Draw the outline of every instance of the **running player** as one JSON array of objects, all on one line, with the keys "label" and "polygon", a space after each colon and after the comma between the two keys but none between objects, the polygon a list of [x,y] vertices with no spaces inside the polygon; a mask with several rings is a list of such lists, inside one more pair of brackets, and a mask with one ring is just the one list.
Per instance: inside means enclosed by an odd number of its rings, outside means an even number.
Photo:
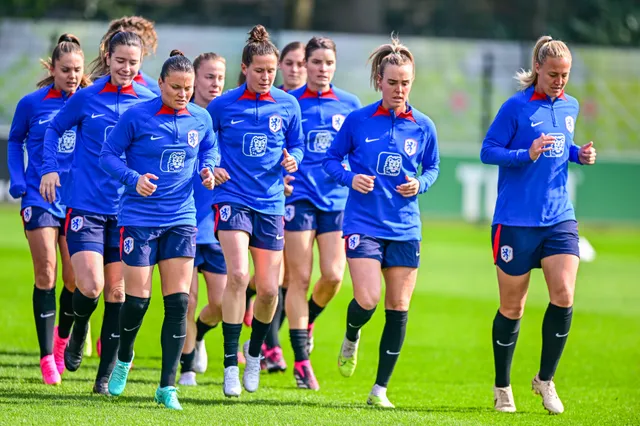
[{"label": "running player", "polygon": [[[118,217],[121,227],[121,250],[125,280],[126,298],[122,308],[120,328],[121,341],[116,366],[109,381],[109,393],[116,396],[124,391],[134,352],[134,343],[150,301],[154,265],[158,264],[164,301],[164,320],[161,333],[162,367],[160,384],[155,393],[155,401],[170,409],[181,410],[175,387],[175,376],[187,332],[188,293],[193,274],[193,260],[196,249],[196,209],[193,196],[193,173],[198,168],[202,185],[211,191],[214,185],[213,172],[216,154],[215,139],[210,118],[206,111],[189,101],[193,93],[195,76],[192,63],[178,50],[174,50],[163,65],[159,81],[162,95],[125,113],[103,146],[99,163],[107,173],[125,186]],[[126,161],[121,158],[124,152]]]},{"label": "running player", "polygon": [[[335,87],[331,84],[336,68],[336,45],[331,39],[324,37],[313,37],[305,46],[305,66],[307,70],[307,84],[289,93],[298,99],[301,108],[306,145],[305,157],[295,176],[295,188],[287,201],[285,212],[285,246],[284,255],[288,286],[286,305],[290,337],[295,356],[294,376],[299,388],[318,390],[319,386],[309,360],[309,354],[312,348],[314,321],[339,290],[346,264],[342,234],[343,213],[349,190],[339,185],[322,169],[322,161],[335,136],[349,113],[362,107],[356,96]],[[312,270],[314,239],[318,245],[321,275],[314,287],[312,296],[307,300]]]},{"label": "running player", "polygon": [[[197,226],[196,251],[193,274],[189,295],[189,303],[187,313],[187,335],[180,361],[181,366],[180,385],[197,386],[196,373],[204,373],[207,368],[208,359],[204,339],[205,334],[211,329],[217,326],[221,319],[221,300],[226,281],[226,266],[220,245],[214,236],[213,193],[200,184],[200,176],[196,175],[194,185],[194,196],[196,209]],[[226,62],[224,58],[214,52],[200,54],[193,62],[195,77],[195,87],[192,102],[205,109],[214,98],[221,95],[225,84]],[[199,281],[198,271],[204,276],[207,288],[208,303],[201,311],[197,319],[195,314],[197,306]],[[214,179],[222,169],[216,168]],[[223,169],[221,178],[229,175]]]},{"label": "running player", "polygon": [[237,357],[238,341],[241,330],[245,306],[245,294],[249,281],[249,249],[255,268],[257,295],[250,342],[244,349],[246,364],[243,379],[245,390],[255,392],[259,385],[261,347],[269,329],[278,299],[279,276],[284,242],[283,227],[284,201],[282,169],[290,173],[295,171],[303,156],[303,145],[300,110],[295,98],[272,86],[275,79],[279,52],[270,40],[265,28],[259,25],[252,29],[242,55],[242,69],[247,79],[246,84],[231,90],[212,101],[208,108],[213,120],[213,129],[218,133],[221,155],[221,165],[229,174],[229,180],[215,190],[216,231],[223,250],[228,272],[228,280],[223,296],[222,306],[225,366],[223,388],[226,396],[239,396],[241,392]]},{"label": "running player", "polygon": [[295,41],[288,44],[283,48],[279,64],[279,68],[282,72],[283,84],[279,88],[287,92],[300,88],[306,83],[307,77],[307,70],[305,67],[305,45],[299,41]]},{"label": "running player", "polygon": [[[90,65],[90,73],[94,79],[98,78],[108,73],[108,68],[104,66],[104,57],[108,50],[108,45],[109,41],[114,34],[120,31],[126,31],[133,32],[139,35],[144,44],[144,49],[143,56],[145,57],[155,53],[157,48],[157,34],[155,30],[154,23],[140,16],[127,16],[111,21],[107,31],[101,40],[99,50],[99,55]],[[158,84],[156,79],[152,78],[141,70],[139,70],[134,79],[135,82],[144,86],[159,96],[160,92]]]},{"label": "running player", "polygon": [[142,41],[135,33],[119,32],[111,38],[106,59],[111,74],[98,80],[91,86],[78,92],[68,100],[62,109],[51,121],[45,133],[43,163],[41,171],[42,179],[39,192],[50,202],[56,201],[56,187],[60,185],[61,165],[58,161],[57,153],[60,139],[70,130],[77,126],[75,155],[69,180],[75,183],[69,188],[69,198],[65,225],[67,242],[77,286],[73,296],[74,326],[64,353],[64,363],[68,370],[75,371],[80,367],[90,318],[97,305],[100,294],[104,291],[105,311],[101,334],[103,354],[98,370],[93,392],[107,394],[107,382],[114,364],[119,340],[119,313],[124,297],[122,273],[118,243],[119,239],[116,218],[118,204],[122,190],[121,184],[102,171],[98,164],[100,149],[122,113],[135,104],[155,97],[152,92],[132,81],[140,66],[143,46]]},{"label": "running player", "polygon": [[[343,228],[347,258],[354,289],[354,296],[347,310],[346,333],[338,358],[338,366],[342,375],[349,377],[355,372],[360,331],[373,315],[381,295],[381,271],[386,285],[385,303],[386,320],[380,343],[377,377],[366,403],[377,407],[394,408],[386,394],[387,386],[401,350],[405,335],[410,300],[415,286],[420,257],[421,221],[417,196],[427,191],[436,181],[439,170],[439,160],[436,131],[433,122],[425,115],[409,105],[408,100],[415,74],[413,54],[393,36],[392,43],[379,46],[371,55],[371,81],[374,88],[382,93],[382,100],[351,113],[346,119],[323,160],[326,172],[342,185],[350,187],[344,218]],[[343,168],[342,162],[347,154],[351,171]]]},{"label": "running player", "polygon": [[[33,309],[40,351],[40,366],[44,384],[59,384],[64,370],[63,354],[73,322],[72,296],[75,289],[75,279],[64,234],[64,207],[60,188],[56,188],[56,200],[51,203],[41,197],[39,190],[44,134],[48,124],[79,87],[85,87],[91,84],[89,78],[84,75],[84,55],[77,37],[64,33],[58,40],[50,59],[42,62],[50,75],[37,84],[39,89],[22,98],[16,108],[8,139],[7,153],[10,178],[10,196],[21,199],[21,212],[25,234],[29,243],[34,268]],[[60,179],[64,190],[68,189],[67,178],[75,146],[75,128],[64,133],[57,143],[56,154],[60,167]],[[59,325],[54,328],[56,307],[55,292],[57,269],[56,246],[60,251],[64,286],[60,295]],[[25,172],[24,161],[25,144],[28,155],[28,164]]]},{"label": "running player", "polygon": [[520,320],[523,314],[532,268],[542,268],[548,288],[550,300],[542,325],[542,350],[540,368],[532,382],[534,392],[542,396],[544,408],[553,414],[563,413],[564,407],[557,394],[553,379],[570,330],[575,283],[579,263],[578,228],[573,207],[567,192],[568,162],[589,165],[595,164],[596,152],[592,141],[580,147],[574,145],[574,131],[579,109],[578,101],[564,92],[572,66],[572,56],[566,44],[547,36],[540,37],[534,47],[531,70],[519,72],[516,76],[520,83],[520,90],[502,105],[483,142],[481,153],[482,163],[499,165],[498,193],[492,225],[493,252],[499,287],[500,305],[493,322],[492,337],[495,369],[494,408],[503,412],[515,412],[516,408],[510,383],[510,368],[518,336]]}]

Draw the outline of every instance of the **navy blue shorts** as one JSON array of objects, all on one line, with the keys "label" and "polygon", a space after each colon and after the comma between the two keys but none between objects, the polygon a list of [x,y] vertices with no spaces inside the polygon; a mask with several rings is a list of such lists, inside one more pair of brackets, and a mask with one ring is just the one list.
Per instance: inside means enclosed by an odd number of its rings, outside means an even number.
[{"label": "navy blue shorts", "polygon": [[345,236],[345,249],[347,258],[367,258],[379,260],[382,269],[393,267],[401,267],[418,268],[420,263],[420,241],[398,241],[383,239],[357,234]]},{"label": "navy blue shorts", "polygon": [[313,204],[306,200],[301,200],[285,206],[285,231],[302,231],[315,230],[317,235],[330,232],[341,231],[344,217],[344,211],[328,212],[320,210]]},{"label": "navy blue shorts", "polygon": [[105,265],[111,263],[120,261],[119,242],[119,229],[116,215],[103,215],[77,209],[67,208],[67,213],[65,223],[66,237],[70,255],[83,251],[91,251],[99,253],[103,256]]},{"label": "navy blue shorts", "polygon": [[37,206],[29,206],[22,209],[21,213],[24,229],[26,231],[32,231],[39,228],[52,227],[60,228],[60,236],[64,236],[64,219],[57,217],[45,209]]},{"label": "navy blue shorts", "polygon": [[577,222],[573,220],[569,220],[547,227],[525,227],[509,226],[498,224],[492,226],[492,242],[494,262],[502,271],[509,275],[515,276],[522,275],[535,268],[541,268],[541,260],[546,257],[558,254],[570,254],[579,256],[579,242]]},{"label": "navy blue shorts", "polygon": [[214,243],[210,244],[196,244],[196,252],[194,264],[194,267],[197,267],[199,272],[205,271],[210,273],[226,275],[227,273],[226,264],[222,250],[219,243]]},{"label": "navy blue shorts", "polygon": [[250,240],[249,245],[256,248],[269,250],[280,251],[284,249],[284,218],[280,215],[272,215],[260,213],[248,207],[233,203],[214,204],[215,216],[214,226],[216,239],[218,231],[235,230],[246,231],[250,236]]},{"label": "navy blue shorts", "polygon": [[130,266],[152,266],[163,260],[182,257],[194,258],[196,254],[196,238],[197,230],[194,226],[179,225],[167,227],[149,227],[125,226],[121,228],[120,249],[123,262]]}]

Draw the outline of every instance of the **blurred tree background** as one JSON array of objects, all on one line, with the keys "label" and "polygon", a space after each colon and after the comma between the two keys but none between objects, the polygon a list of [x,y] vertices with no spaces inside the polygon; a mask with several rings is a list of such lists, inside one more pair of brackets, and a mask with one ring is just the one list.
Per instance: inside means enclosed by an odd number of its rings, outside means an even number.
[{"label": "blurred tree background", "polygon": [[140,14],[159,23],[229,26],[248,26],[260,22],[273,29],[290,29],[360,33],[388,33],[393,30],[405,35],[418,35],[454,38],[478,38],[500,40],[531,40],[548,33],[571,43],[614,46],[640,46],[640,0],[634,0],[224,0],[138,0],[134,3],[129,0],[1,0],[0,16],[8,17],[64,19],[108,20],[127,14]]}]

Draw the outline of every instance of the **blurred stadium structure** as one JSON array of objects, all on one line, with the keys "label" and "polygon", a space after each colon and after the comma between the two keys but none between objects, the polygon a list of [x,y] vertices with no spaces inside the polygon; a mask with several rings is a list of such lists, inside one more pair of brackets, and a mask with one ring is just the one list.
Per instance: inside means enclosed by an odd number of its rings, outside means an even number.
[{"label": "blurred stadium structure", "polygon": [[41,2],[50,6],[27,11],[29,2],[10,0],[0,8],[9,17],[0,20],[0,49],[4,55],[0,67],[0,138],[0,200],[8,200],[5,140],[17,101],[34,88],[35,82],[44,74],[37,59],[47,56],[60,33],[71,32],[80,37],[88,63],[96,55],[98,42],[110,19],[134,12],[155,20],[159,39],[157,54],[145,60],[143,67],[148,74],[156,75],[171,49],[178,48],[192,58],[205,51],[214,51],[227,57],[227,89],[234,85],[247,32],[254,23],[265,23],[280,47],[293,40],[305,41],[316,34],[332,36],[338,46],[338,65],[334,84],[357,94],[365,105],[379,98],[368,85],[367,57],[374,47],[387,40],[392,29],[398,31],[417,58],[417,73],[411,97],[412,104],[435,119],[443,158],[439,182],[422,202],[425,215],[483,221],[491,217],[498,169],[479,164],[479,147],[487,127],[502,102],[517,88],[512,75],[520,68],[530,68],[531,46],[538,36],[546,33],[569,42],[574,61],[568,92],[580,100],[581,110],[576,133],[577,144],[594,140],[602,161],[597,168],[570,167],[572,194],[580,219],[640,223],[640,194],[623,188],[640,180],[640,4],[635,0],[604,2],[597,0],[556,0],[551,8],[551,0],[508,1],[418,0],[298,0],[215,0],[146,0],[135,3],[97,0]]}]

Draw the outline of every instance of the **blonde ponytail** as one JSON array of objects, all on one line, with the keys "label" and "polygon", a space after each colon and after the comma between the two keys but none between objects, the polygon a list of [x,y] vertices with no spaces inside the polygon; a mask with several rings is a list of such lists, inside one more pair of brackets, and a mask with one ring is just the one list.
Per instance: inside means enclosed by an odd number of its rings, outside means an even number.
[{"label": "blonde ponytail", "polygon": [[563,41],[555,40],[549,36],[542,36],[537,41],[534,47],[532,57],[532,66],[530,70],[526,71],[523,69],[517,72],[514,78],[519,82],[519,90],[525,90],[537,83],[538,75],[536,71],[536,64],[543,65],[547,58],[567,58],[571,59],[571,54],[567,46]]},{"label": "blonde ponytail", "polygon": [[397,35],[392,33],[391,36],[391,43],[384,44],[375,49],[368,59],[371,63],[370,80],[371,84],[377,92],[380,90],[378,81],[384,74],[384,70],[387,64],[401,66],[410,63],[414,66],[414,59],[412,54],[408,48],[401,43]]}]

